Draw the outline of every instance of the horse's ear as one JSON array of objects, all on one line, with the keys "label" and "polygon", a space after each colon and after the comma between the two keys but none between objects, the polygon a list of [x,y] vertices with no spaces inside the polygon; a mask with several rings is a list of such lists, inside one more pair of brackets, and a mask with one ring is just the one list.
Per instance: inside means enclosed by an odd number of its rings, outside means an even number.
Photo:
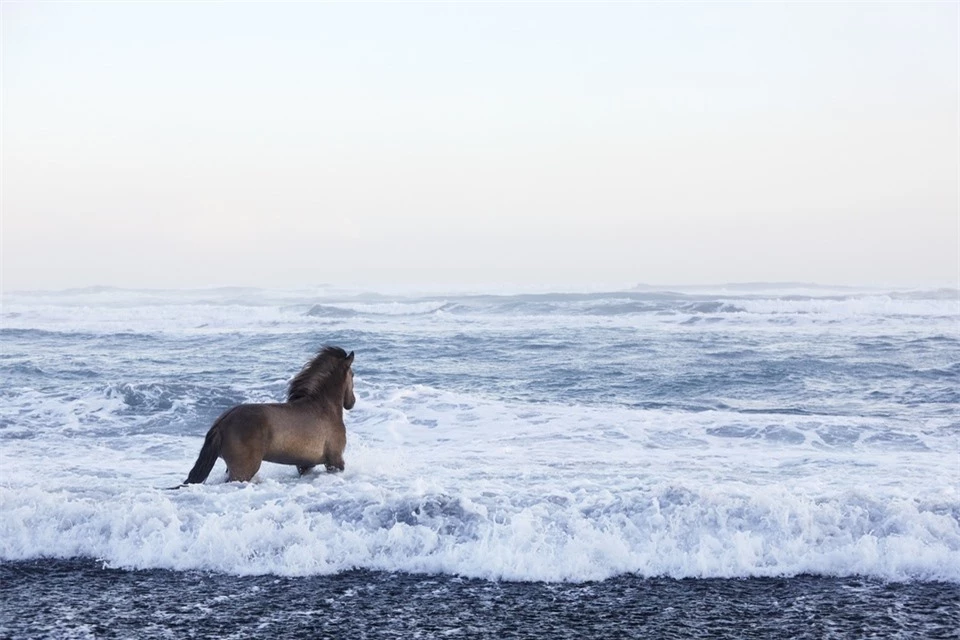
[{"label": "horse's ear", "polygon": [[352,363],[354,359],[354,351],[351,351],[346,358],[346,360],[348,363]]}]

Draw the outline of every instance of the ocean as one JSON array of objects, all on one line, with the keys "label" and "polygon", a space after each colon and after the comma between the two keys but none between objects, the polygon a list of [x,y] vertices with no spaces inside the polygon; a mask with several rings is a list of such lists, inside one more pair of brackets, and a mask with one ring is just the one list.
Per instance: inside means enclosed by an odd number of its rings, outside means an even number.
[{"label": "ocean", "polygon": [[[114,638],[247,637],[640,637],[955,638],[960,623],[960,297],[956,290],[890,290],[754,284],[721,287],[579,293],[475,294],[375,294],[322,286],[301,290],[219,289],[178,291],[110,289],[7,293],[2,296],[0,431],[0,637]],[[294,467],[266,464],[252,483],[226,483],[221,460],[205,484],[167,491],[185,478],[215,417],[237,403],[282,401],[288,381],[323,345],[355,350],[356,407],[345,415],[348,437],[344,473],[299,475]]]}]

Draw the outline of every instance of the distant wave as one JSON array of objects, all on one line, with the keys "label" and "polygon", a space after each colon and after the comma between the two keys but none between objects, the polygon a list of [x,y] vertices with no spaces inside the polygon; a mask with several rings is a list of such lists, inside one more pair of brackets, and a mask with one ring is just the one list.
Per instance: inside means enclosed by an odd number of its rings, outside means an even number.
[{"label": "distant wave", "polygon": [[691,302],[680,306],[680,310],[684,312],[697,313],[741,313],[746,311],[745,308],[723,301],[702,301],[698,302]]},{"label": "distant wave", "polygon": [[839,293],[812,296],[789,291],[774,295],[751,292],[700,293],[626,292],[575,294],[527,294],[515,296],[466,296],[386,299],[378,296],[319,299],[312,293],[271,294],[205,290],[178,297],[175,292],[130,292],[122,290],[104,290],[99,293],[40,297],[15,294],[4,295],[3,333],[14,338],[23,334],[6,332],[42,331],[65,334],[112,335],[164,333],[200,334],[245,331],[300,331],[322,321],[333,323],[365,323],[368,327],[392,318],[413,320],[427,316],[454,324],[461,318],[484,319],[498,317],[540,319],[564,324],[563,318],[580,318],[600,323],[610,320],[630,322],[637,317],[667,324],[736,323],[830,323],[834,322],[885,323],[902,317],[921,321],[925,318],[952,319],[960,316],[960,299],[954,290],[915,291],[885,294]]},{"label": "distant wave", "polygon": [[960,301],[936,296],[925,296],[895,297],[884,295],[875,296],[766,298],[746,299],[739,302],[746,312],[760,314],[799,315],[818,315],[840,317],[853,317],[859,315],[892,317],[907,316],[923,316],[946,317],[957,315],[960,310]]},{"label": "distant wave", "polygon": [[345,308],[329,305],[315,304],[306,313],[307,316],[328,318],[350,318],[355,317],[360,314],[353,309]]},{"label": "distant wave", "polygon": [[451,308],[445,300],[413,300],[409,301],[371,302],[340,302],[332,304],[315,304],[304,315],[315,317],[338,318],[352,318],[362,316],[416,316],[436,313]]}]

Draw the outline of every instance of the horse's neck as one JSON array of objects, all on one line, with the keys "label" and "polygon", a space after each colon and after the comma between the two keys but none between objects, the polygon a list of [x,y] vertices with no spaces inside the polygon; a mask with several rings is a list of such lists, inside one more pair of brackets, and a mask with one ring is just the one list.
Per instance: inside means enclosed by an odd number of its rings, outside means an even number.
[{"label": "horse's neck", "polygon": [[302,399],[292,404],[305,411],[310,411],[324,414],[338,416],[342,421],[343,413],[343,400],[335,394],[331,394],[320,397]]}]

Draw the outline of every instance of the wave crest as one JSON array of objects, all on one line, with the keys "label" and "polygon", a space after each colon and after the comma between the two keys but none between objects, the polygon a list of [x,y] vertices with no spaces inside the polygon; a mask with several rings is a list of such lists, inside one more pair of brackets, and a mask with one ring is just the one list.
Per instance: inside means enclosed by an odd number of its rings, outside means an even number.
[{"label": "wave crest", "polygon": [[799,496],[781,488],[718,492],[668,485],[616,495],[603,490],[543,496],[495,494],[456,495],[443,491],[387,490],[354,479],[353,491],[345,482],[324,477],[296,486],[272,480],[249,486],[207,485],[172,494],[127,492],[108,501],[79,496],[67,499],[36,489],[0,489],[0,557],[8,561],[44,557],[94,557],[119,567],[211,570],[235,574],[311,575],[335,573],[357,568],[526,581],[594,581],[625,573],[679,578],[820,575],[864,575],[894,580],[917,579],[960,582],[960,527],[956,508],[904,498],[885,500],[854,492],[841,496]]}]

